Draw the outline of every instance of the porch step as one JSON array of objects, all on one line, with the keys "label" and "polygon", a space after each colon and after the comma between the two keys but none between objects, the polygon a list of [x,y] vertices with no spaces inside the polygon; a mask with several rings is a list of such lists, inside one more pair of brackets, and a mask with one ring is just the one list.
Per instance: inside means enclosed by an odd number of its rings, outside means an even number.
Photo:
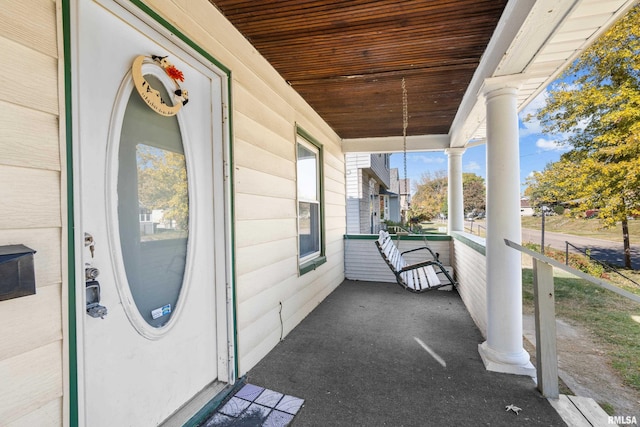
[{"label": "porch step", "polygon": [[592,398],[566,395],[561,394],[558,399],[548,399],[551,404],[569,427],[617,426],[617,424],[611,423],[608,415]]}]

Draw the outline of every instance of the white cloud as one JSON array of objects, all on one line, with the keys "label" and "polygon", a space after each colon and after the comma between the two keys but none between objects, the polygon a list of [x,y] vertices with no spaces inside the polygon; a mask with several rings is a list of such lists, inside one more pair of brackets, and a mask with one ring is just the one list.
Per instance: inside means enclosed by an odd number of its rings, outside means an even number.
[{"label": "white cloud", "polygon": [[540,148],[543,151],[567,151],[571,148],[569,146],[560,142],[554,140],[550,140],[542,138],[539,138],[536,142],[536,147]]},{"label": "white cloud", "polygon": [[521,113],[525,116],[531,113],[534,113],[545,106],[548,98],[548,92],[546,88],[536,96],[524,109]]},{"label": "white cloud", "polygon": [[[519,130],[519,134],[521,138],[533,135],[545,134],[542,131],[542,125],[535,115],[537,111],[545,107],[548,97],[548,89],[545,89],[522,110],[519,115],[522,126]],[[553,134],[559,138],[556,139],[565,140],[574,135],[575,131],[570,131],[566,132],[558,133]],[[579,130],[583,129],[587,126],[588,122],[587,120],[583,120],[576,125],[576,129]],[[579,87],[575,85],[567,85],[565,90],[575,90]],[[561,149],[552,148],[558,150],[567,150],[571,147],[566,147]],[[524,120],[529,116],[531,116],[528,122]]]},{"label": "white cloud", "polygon": [[[535,116],[538,110],[545,106],[548,94],[547,90],[545,89],[530,102],[520,113],[520,115],[522,126],[519,130],[520,137],[525,137],[530,135],[541,134],[542,132],[542,126],[539,120]],[[531,116],[529,120],[525,121],[528,116]]]},{"label": "white cloud", "polygon": [[476,162],[475,161],[471,161],[467,163],[466,163],[463,168],[466,171],[472,172],[481,170],[481,166]]},{"label": "white cloud", "polygon": [[441,164],[445,162],[445,159],[442,157],[438,157],[426,155],[411,155],[410,157],[411,161],[421,162],[425,164]]}]

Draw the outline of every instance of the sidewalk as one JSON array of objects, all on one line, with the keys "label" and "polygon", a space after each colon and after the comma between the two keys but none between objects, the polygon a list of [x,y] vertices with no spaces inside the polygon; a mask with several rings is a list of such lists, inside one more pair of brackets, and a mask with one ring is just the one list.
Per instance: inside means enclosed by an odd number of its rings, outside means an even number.
[{"label": "sidewalk", "polygon": [[[476,347],[483,340],[456,292],[434,291],[423,294],[412,294],[393,284],[345,281],[247,375],[247,382],[306,400],[293,422],[295,426],[435,426],[462,425],[521,426],[564,426],[562,419],[536,389],[532,378],[485,371]],[[519,415],[505,409],[509,404],[521,408]]]}]

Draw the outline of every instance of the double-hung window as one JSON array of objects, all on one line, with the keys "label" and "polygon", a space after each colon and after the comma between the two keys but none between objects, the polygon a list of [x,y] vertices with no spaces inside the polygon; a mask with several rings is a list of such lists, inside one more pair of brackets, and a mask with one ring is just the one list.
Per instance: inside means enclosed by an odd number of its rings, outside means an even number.
[{"label": "double-hung window", "polygon": [[311,138],[305,135],[298,128],[297,149],[297,187],[298,209],[298,240],[300,273],[303,274],[314,269],[326,260],[324,256],[322,188],[322,146]]}]

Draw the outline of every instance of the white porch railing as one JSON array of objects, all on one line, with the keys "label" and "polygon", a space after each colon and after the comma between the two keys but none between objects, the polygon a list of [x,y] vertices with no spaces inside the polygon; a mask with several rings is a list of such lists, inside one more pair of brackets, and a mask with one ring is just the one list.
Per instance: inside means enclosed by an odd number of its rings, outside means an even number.
[{"label": "white porch railing", "polygon": [[640,303],[640,296],[619,288],[539,253],[526,248],[505,238],[505,244],[510,247],[530,256],[533,258],[533,281],[535,312],[537,383],[540,391],[545,397],[555,399],[559,398],[558,373],[558,367],[556,341],[555,299],[553,267],[559,268],[596,285],[602,287],[634,301]]}]

